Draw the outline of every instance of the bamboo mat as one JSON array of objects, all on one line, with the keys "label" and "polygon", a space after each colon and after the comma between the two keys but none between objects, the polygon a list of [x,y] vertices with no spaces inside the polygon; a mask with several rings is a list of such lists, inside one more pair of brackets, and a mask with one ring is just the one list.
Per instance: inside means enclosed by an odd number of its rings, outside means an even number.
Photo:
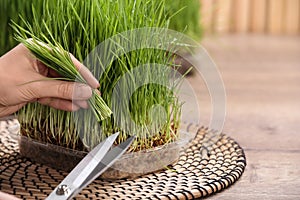
[{"label": "bamboo mat", "polygon": [[[223,190],[237,181],[242,174],[246,166],[246,159],[243,150],[238,143],[224,134],[218,134],[205,128],[192,124],[188,124],[186,128],[188,132],[196,131],[196,136],[189,144],[188,148],[182,152],[178,161],[167,169],[146,175],[133,179],[125,179],[112,181],[97,179],[74,198],[76,199],[192,199],[204,197]],[[19,150],[18,142],[11,138],[7,130],[8,127],[17,122],[13,120],[0,121],[0,190],[23,199],[45,199],[61,180],[68,174],[62,171],[56,170],[44,165],[33,162],[26,158],[21,157],[18,152]]]}]

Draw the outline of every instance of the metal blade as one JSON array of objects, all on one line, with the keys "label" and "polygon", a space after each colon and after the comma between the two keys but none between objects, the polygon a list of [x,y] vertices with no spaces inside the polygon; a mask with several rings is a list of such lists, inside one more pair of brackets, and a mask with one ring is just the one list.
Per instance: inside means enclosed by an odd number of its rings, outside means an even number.
[{"label": "metal blade", "polygon": [[130,146],[133,141],[134,141],[135,137],[136,136],[132,136],[129,138],[124,142],[115,147],[108,152],[97,166],[89,176],[83,184],[82,187],[83,188],[85,187],[93,181],[98,177],[106,170],[113,165],[114,162],[123,155]]},{"label": "metal blade", "polygon": [[[60,200],[72,198],[70,197],[74,195],[72,194],[79,189],[86,180],[92,172],[97,166],[98,165],[109,150],[113,144],[115,140],[119,134],[119,132],[118,132],[114,134],[105,139],[104,141],[99,144],[80,161],[80,162],[68,175],[52,192],[47,198],[47,200],[51,199]],[[66,186],[68,190],[67,194],[63,195],[58,195],[59,191],[58,191],[62,186]]]}]

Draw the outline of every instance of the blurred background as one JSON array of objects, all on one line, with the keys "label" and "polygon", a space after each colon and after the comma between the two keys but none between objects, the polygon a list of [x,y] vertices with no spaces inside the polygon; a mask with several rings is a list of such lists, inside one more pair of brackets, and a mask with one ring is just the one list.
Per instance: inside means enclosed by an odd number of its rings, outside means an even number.
[{"label": "blurred background", "polygon": [[256,33],[290,35],[300,35],[300,0],[200,0],[201,4],[201,16],[200,20],[206,34],[217,33]]},{"label": "blurred background", "polygon": [[[210,198],[218,199],[300,199],[300,180],[296,177],[300,176],[300,120],[300,15],[300,0],[200,0],[201,4],[199,20],[203,31],[203,36],[200,43],[205,47],[217,65],[222,76],[226,90],[227,98],[226,106],[227,112],[223,131],[238,141],[244,149],[247,157],[247,167],[241,179],[231,188]],[[199,77],[190,77],[198,91],[198,97],[201,108],[201,122],[208,124],[210,113],[209,109],[210,98],[202,94],[207,94],[205,87],[199,86]]]}]

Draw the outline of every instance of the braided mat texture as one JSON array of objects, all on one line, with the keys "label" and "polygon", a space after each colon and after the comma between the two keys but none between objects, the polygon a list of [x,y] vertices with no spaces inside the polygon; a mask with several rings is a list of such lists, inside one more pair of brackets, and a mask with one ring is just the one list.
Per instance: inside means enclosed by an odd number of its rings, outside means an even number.
[{"label": "braided mat texture", "polygon": [[[165,170],[158,172],[142,176],[135,179],[126,179],[113,181],[101,180],[96,180],[75,197],[78,199],[192,199],[204,197],[222,190],[233,184],[242,174],[246,165],[246,159],[242,148],[232,139],[223,134],[217,134],[204,128],[189,124],[186,129],[190,132],[196,131],[196,135],[187,148],[181,155],[177,163]],[[45,199],[50,192],[56,187],[59,182],[63,180],[67,173],[53,169],[41,164],[31,162],[29,159],[23,158],[18,154],[18,143],[8,135],[7,127],[17,122],[11,119],[7,121],[0,121],[0,190],[23,199]]]}]

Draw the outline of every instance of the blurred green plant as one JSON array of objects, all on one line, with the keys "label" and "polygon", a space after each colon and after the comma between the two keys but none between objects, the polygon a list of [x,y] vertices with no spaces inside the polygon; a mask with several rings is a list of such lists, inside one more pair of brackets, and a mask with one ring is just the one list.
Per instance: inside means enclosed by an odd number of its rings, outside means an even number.
[{"label": "blurred green plant", "polygon": [[35,5],[34,6],[37,11],[41,11],[42,5],[42,0],[1,0],[0,3],[0,52],[0,56],[4,54],[12,48],[18,43],[14,38],[13,34],[13,30],[11,26],[10,25],[11,20],[12,20],[21,25],[24,25],[22,20],[18,17],[21,15],[25,17],[28,20],[32,19],[32,5]]},{"label": "blurred green plant", "polygon": [[169,28],[183,33],[186,34],[196,40],[199,40],[202,36],[202,29],[199,22],[200,18],[200,1],[198,0],[167,0],[166,3],[166,7],[165,7],[167,12],[170,17],[170,21]]}]

